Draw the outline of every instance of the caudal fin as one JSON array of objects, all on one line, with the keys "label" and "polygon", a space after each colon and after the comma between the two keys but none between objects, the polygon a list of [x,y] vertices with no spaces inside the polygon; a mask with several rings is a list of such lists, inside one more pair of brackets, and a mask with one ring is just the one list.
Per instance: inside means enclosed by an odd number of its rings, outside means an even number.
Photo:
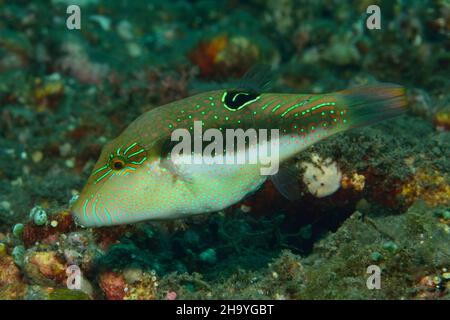
[{"label": "caudal fin", "polygon": [[406,111],[407,101],[405,94],[405,89],[401,86],[394,84],[383,83],[383,84],[372,85],[348,89],[336,93],[337,100],[341,100],[343,105],[347,107],[349,124],[350,128],[365,126],[400,115]]}]

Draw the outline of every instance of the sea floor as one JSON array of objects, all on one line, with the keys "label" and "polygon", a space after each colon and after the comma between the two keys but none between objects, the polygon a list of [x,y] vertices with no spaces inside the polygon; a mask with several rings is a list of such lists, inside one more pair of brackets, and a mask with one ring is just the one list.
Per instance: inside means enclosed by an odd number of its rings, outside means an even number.
[{"label": "sea floor", "polygon": [[[134,2],[126,7],[122,2],[103,4],[96,0],[80,1],[84,19],[81,32],[65,28],[66,0],[0,3],[0,299],[411,299],[450,299],[450,166],[449,17],[450,10],[445,1],[412,1],[409,7],[402,1],[380,1],[386,27],[376,32],[365,30],[363,22],[366,1],[341,2],[332,10],[321,0],[298,5],[295,1],[248,1],[232,11],[228,1],[188,3]],[[74,223],[69,212],[70,203],[81,190],[103,147],[144,111],[203,91],[233,85],[252,65],[263,63],[273,66],[272,92],[330,92],[357,85],[388,81],[406,86],[409,107],[405,115],[371,126],[339,134],[316,144],[297,156],[296,162],[336,167],[340,175],[336,192],[322,198],[315,197],[304,182],[305,172],[297,178],[302,193],[299,201],[288,201],[268,182],[256,193],[224,211],[181,220],[143,223],[105,228],[81,228]]]}]

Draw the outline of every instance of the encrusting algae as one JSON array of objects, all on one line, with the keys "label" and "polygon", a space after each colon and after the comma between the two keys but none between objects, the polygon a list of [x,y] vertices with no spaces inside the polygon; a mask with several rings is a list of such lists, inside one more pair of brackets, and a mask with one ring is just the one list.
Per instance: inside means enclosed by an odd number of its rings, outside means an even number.
[{"label": "encrusting algae", "polygon": [[431,207],[446,206],[450,205],[450,185],[448,176],[443,176],[436,170],[430,173],[430,171],[425,169],[419,169],[414,175],[411,180],[404,185],[403,186],[400,194],[410,203],[415,201],[421,199]]}]

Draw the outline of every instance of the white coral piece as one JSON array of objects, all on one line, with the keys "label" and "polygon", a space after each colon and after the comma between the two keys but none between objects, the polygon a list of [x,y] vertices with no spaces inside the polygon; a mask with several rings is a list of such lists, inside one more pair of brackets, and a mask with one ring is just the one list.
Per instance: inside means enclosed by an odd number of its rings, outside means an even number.
[{"label": "white coral piece", "polygon": [[309,192],[316,197],[321,198],[332,194],[338,190],[341,184],[342,174],[336,163],[329,158],[322,160],[319,155],[313,153],[311,162],[302,162],[301,165],[305,170],[303,181],[307,187]]}]

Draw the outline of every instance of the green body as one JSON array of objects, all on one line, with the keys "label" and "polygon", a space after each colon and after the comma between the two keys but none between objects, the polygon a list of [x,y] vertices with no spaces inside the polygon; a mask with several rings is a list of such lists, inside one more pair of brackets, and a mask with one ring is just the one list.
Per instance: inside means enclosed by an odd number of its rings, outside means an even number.
[{"label": "green body", "polygon": [[[299,94],[279,94],[273,93],[255,94],[240,105],[231,107],[226,102],[231,91],[221,90],[203,93],[156,108],[140,116],[119,136],[105,146],[90,178],[72,210],[77,222],[87,226],[98,226],[131,223],[149,219],[167,219],[184,217],[193,214],[218,211],[239,201],[248,194],[256,190],[268,178],[260,173],[261,163],[234,165],[180,165],[172,163],[168,155],[172,131],[183,127],[192,133],[195,121],[202,121],[203,131],[211,128],[218,129],[224,132],[228,129],[279,129],[280,141],[280,163],[285,162],[310,145],[333,134],[353,127],[367,124],[397,114],[399,109],[405,105],[402,88],[394,85],[383,85],[373,88],[369,87],[321,95]],[[244,91],[233,96],[237,100],[251,94]]]}]

